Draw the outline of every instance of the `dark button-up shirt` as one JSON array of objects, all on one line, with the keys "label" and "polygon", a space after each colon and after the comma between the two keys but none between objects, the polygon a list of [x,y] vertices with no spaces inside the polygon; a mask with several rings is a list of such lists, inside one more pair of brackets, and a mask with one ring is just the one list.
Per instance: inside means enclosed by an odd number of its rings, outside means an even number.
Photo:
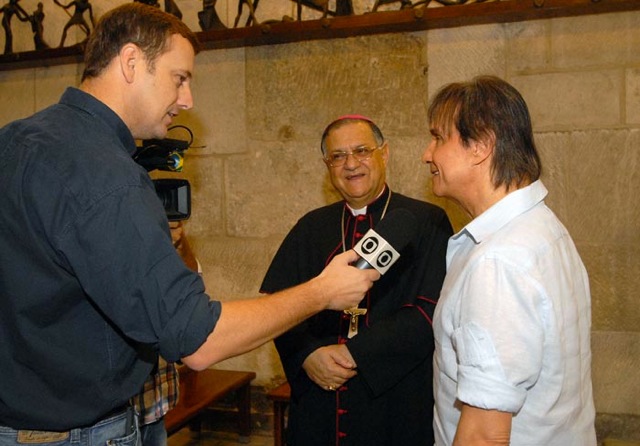
[{"label": "dark button-up shirt", "polygon": [[136,146],[128,127],[111,109],[85,92],[71,88],[64,93],[60,102],[26,119],[9,124],[0,131],[0,362],[0,425],[41,430],[66,430],[91,424],[139,392],[159,353],[170,362],[196,351],[215,326],[221,305],[208,299],[201,278],[185,266],[172,245],[164,209],[145,170],[131,159]]}]

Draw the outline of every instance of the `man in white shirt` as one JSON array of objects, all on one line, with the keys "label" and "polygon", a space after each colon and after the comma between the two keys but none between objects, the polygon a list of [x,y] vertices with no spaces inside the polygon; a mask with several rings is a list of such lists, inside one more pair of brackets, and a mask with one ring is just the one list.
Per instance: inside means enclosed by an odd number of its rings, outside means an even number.
[{"label": "man in white shirt", "polygon": [[429,107],[430,131],[433,137],[423,156],[423,161],[430,166],[434,194],[456,200],[474,220],[450,239],[447,254],[447,273],[434,318],[435,351],[434,368],[435,413],[434,418],[436,445],[595,446],[594,407],[592,395],[590,337],[591,312],[588,276],[573,242],[566,229],[544,202],[547,191],[539,179],[541,164],[534,142],[529,113],[523,98],[511,85],[496,77],[482,76],[467,82],[447,85],[436,94]]}]

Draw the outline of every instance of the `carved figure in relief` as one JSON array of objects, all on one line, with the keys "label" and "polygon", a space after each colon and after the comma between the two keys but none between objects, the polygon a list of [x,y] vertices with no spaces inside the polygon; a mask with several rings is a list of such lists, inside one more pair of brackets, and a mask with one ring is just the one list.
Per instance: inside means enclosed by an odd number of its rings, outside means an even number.
[{"label": "carved figure in relief", "polygon": [[[376,0],[373,7],[371,12],[377,12],[377,11],[379,7],[384,5],[389,4],[400,2],[401,4],[400,9],[405,9],[410,8],[414,6],[411,1],[412,0]],[[425,1],[420,3],[428,4],[431,1],[429,0],[425,0]]]},{"label": "carved figure in relief", "polygon": [[5,34],[5,41],[4,54],[13,54],[13,33],[11,27],[11,20],[14,15],[21,21],[25,22],[29,21],[29,17],[26,11],[18,4],[19,0],[11,0],[0,9],[3,15],[2,24]]},{"label": "carved figure in relief", "polygon": [[323,13],[322,20],[328,16],[348,16],[354,14],[352,0],[336,0],[335,11],[330,10],[328,7],[328,0],[294,0],[297,4],[297,19],[302,21],[302,8],[303,6]]},{"label": "carved figure in relief", "polygon": [[258,25],[259,23],[255,16],[255,9],[257,8],[259,0],[255,0],[255,5],[252,0],[238,0],[238,5],[236,18],[235,18],[233,27],[236,28],[241,17],[244,5],[247,4],[249,11],[249,17],[246,22],[245,26],[248,26],[252,24]]},{"label": "carved figure in relief", "polygon": [[29,18],[31,25],[33,33],[34,44],[36,50],[46,49],[50,46],[43,40],[43,23],[45,15],[43,8],[43,4],[44,3],[40,2],[37,4],[37,8]]},{"label": "carved figure in relief", "polygon": [[[181,19],[182,19],[183,15],[180,9],[177,5],[174,0],[164,0],[164,11],[169,13]],[[160,3],[156,0],[134,0],[134,2],[141,3],[151,6],[155,7],[160,8]]]},{"label": "carved figure in relief", "polygon": [[68,30],[73,26],[78,26],[86,35],[87,38],[91,31],[90,27],[84,17],[84,13],[88,11],[91,24],[92,27],[96,26],[93,14],[92,6],[88,0],[73,0],[66,5],[62,4],[59,0],[54,0],[55,4],[61,7],[69,14],[67,10],[72,7],[75,7],[74,13],[70,17],[69,21],[65,24],[60,42],[59,47],[63,47],[65,42]]},{"label": "carved figure in relief", "polygon": [[203,0],[203,10],[198,12],[199,24],[202,30],[205,31],[213,29],[225,29],[227,28],[222,22],[217,14],[215,7],[216,3],[216,0]]}]

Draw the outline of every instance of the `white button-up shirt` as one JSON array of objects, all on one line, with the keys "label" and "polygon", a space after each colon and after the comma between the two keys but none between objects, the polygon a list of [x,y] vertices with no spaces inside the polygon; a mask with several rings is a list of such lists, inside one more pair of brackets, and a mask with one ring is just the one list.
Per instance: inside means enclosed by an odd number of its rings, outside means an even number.
[{"label": "white button-up shirt", "polygon": [[527,187],[512,192],[475,219],[450,239],[447,254],[447,273],[434,318],[436,346],[434,360],[435,409],[434,422],[437,446],[452,445],[460,415],[460,401],[476,407],[513,413],[511,446],[596,446],[594,422],[595,413],[592,395],[590,337],[591,313],[588,276],[573,242],[565,228],[543,201],[548,191],[539,180]]}]

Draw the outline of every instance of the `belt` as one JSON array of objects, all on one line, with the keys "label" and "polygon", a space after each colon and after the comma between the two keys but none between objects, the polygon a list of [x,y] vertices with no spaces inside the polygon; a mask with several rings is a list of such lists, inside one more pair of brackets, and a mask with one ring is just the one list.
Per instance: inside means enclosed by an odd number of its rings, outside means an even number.
[{"label": "belt", "polygon": [[[71,430],[65,431],[52,431],[30,430],[17,430],[17,442],[23,444],[36,444],[62,441],[66,439],[70,436]],[[107,420],[126,413],[125,433],[129,433],[134,425],[134,420],[135,412],[132,406],[128,404],[112,410],[105,415],[93,425],[77,429],[90,429]]]}]

